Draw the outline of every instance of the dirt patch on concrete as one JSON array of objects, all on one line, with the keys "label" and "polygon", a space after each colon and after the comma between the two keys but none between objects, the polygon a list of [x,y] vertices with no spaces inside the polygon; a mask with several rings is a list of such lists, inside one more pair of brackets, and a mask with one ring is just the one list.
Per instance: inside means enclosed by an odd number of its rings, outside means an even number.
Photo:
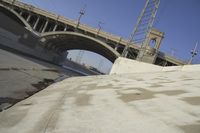
[{"label": "dirt patch on concrete", "polygon": [[189,125],[179,126],[184,132],[185,133],[200,133],[200,124],[195,124],[193,125]]},{"label": "dirt patch on concrete", "polygon": [[[25,96],[18,99],[13,98],[9,97],[0,97],[0,112],[12,106],[18,102],[27,98],[31,96],[39,91],[43,90],[45,88],[51,84],[54,83],[54,80],[50,79],[42,79],[44,80],[37,82],[39,83],[31,84],[35,89],[36,87],[35,91],[34,89],[29,89],[29,90],[29,91],[26,91],[25,90],[26,95],[23,95]],[[32,90],[34,91],[30,91],[31,90]]]},{"label": "dirt patch on concrete", "polygon": [[148,87],[154,88],[163,87],[163,85],[159,84],[153,84],[150,86]]},{"label": "dirt patch on concrete", "polygon": [[188,93],[182,90],[172,90],[170,91],[163,91],[157,92],[163,94],[170,96],[178,95],[186,93]]},{"label": "dirt patch on concrete", "polygon": [[119,98],[120,99],[125,102],[129,102],[139,100],[145,100],[154,98],[156,94],[162,94],[170,96],[179,95],[187,92],[180,90],[165,91],[161,91],[157,92],[147,90],[140,88],[133,88],[133,90],[140,91],[136,93],[132,93],[126,94],[128,93],[123,93],[123,91],[118,91],[118,95],[120,95]]},{"label": "dirt patch on concrete", "polygon": [[91,96],[93,95],[85,94],[78,94],[76,95],[75,104],[78,106],[87,106],[91,105],[90,102]]},{"label": "dirt patch on concrete", "polygon": [[123,92],[119,92],[117,93],[121,96],[118,98],[125,102],[129,102],[139,100],[143,100],[150,99],[154,98],[154,94],[156,94],[154,92],[150,91],[140,88],[138,88],[134,89],[140,91],[136,93],[124,94]]},{"label": "dirt patch on concrete", "polygon": [[[192,105],[200,105],[200,97],[186,97],[182,99],[184,101]],[[200,130],[199,129],[199,131],[200,131]]]}]

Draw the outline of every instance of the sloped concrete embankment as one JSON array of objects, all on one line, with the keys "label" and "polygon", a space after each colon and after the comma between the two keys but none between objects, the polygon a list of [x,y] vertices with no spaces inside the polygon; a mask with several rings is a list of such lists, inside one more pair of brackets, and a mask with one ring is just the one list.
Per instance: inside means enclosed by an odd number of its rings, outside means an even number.
[{"label": "sloped concrete embankment", "polygon": [[[58,83],[54,84],[25,100],[18,103],[9,109],[0,113],[0,132],[7,133],[17,132],[24,133],[30,132],[31,133],[37,132],[82,133],[157,133],[199,133],[200,129],[200,78],[199,66],[188,66],[180,70],[175,70],[181,67],[162,68],[158,72],[157,70],[144,72],[141,68],[140,72],[133,73],[115,74],[100,76],[77,77],[69,78]],[[147,68],[148,64],[146,64],[146,69],[152,70],[153,66]],[[137,62],[132,63],[137,65]]]}]

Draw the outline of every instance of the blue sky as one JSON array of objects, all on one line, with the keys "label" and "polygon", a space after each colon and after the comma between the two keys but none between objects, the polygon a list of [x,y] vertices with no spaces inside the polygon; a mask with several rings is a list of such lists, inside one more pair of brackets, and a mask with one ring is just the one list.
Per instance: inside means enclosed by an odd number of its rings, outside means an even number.
[{"label": "blue sky", "polygon": [[[124,38],[128,38],[132,30],[135,25],[137,18],[141,11],[144,5],[145,0],[21,0],[24,2],[29,3],[41,8],[55,13],[66,17],[73,20],[77,20],[79,13],[80,9],[86,5],[86,14],[82,17],[81,22],[90,26],[98,28],[98,23],[99,21],[103,22],[102,26],[103,30],[123,37]],[[153,26],[161,31],[165,32],[165,37],[161,45],[161,51],[171,54],[173,49],[175,51],[174,56],[183,60],[189,60],[190,56],[190,51],[195,45],[196,41],[200,41],[200,0],[161,0],[161,2],[155,22]],[[101,60],[100,57],[95,56],[99,59],[88,59],[87,55],[92,53],[86,53],[82,59],[88,60],[89,63],[98,65],[96,62]],[[105,68],[101,68],[107,72],[111,64],[105,61]],[[194,60],[195,63],[200,63],[200,57],[198,53]],[[198,48],[200,50],[200,43]]]}]

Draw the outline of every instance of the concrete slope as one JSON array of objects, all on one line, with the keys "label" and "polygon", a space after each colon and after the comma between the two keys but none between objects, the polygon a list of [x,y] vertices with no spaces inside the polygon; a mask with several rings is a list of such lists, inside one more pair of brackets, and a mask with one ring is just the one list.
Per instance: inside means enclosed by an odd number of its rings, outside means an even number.
[{"label": "concrete slope", "polygon": [[0,113],[0,132],[5,133],[41,133],[52,133],[50,132],[59,133],[184,133],[200,133],[200,71],[169,71],[167,72],[162,72],[129,74],[101,76],[80,77],[70,78],[58,83],[54,84],[42,91],[23,101],[18,103],[9,109]]}]

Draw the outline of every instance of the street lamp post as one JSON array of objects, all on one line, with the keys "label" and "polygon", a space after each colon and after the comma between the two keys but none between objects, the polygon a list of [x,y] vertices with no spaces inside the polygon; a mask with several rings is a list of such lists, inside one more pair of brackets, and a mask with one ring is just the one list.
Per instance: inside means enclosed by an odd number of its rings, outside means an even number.
[{"label": "street lamp post", "polygon": [[192,55],[190,60],[189,60],[188,64],[191,64],[194,58],[194,56],[198,55],[197,54],[197,50],[198,42],[197,42],[194,49],[191,50],[191,55]]},{"label": "street lamp post", "polygon": [[105,24],[103,22],[99,21],[98,23],[98,27],[99,27],[97,32],[97,36],[98,35],[102,28],[101,24]]},{"label": "street lamp post", "polygon": [[80,10],[79,14],[80,14],[78,18],[78,23],[77,21],[76,29],[79,27],[81,18],[85,13],[85,5],[84,8]]}]

